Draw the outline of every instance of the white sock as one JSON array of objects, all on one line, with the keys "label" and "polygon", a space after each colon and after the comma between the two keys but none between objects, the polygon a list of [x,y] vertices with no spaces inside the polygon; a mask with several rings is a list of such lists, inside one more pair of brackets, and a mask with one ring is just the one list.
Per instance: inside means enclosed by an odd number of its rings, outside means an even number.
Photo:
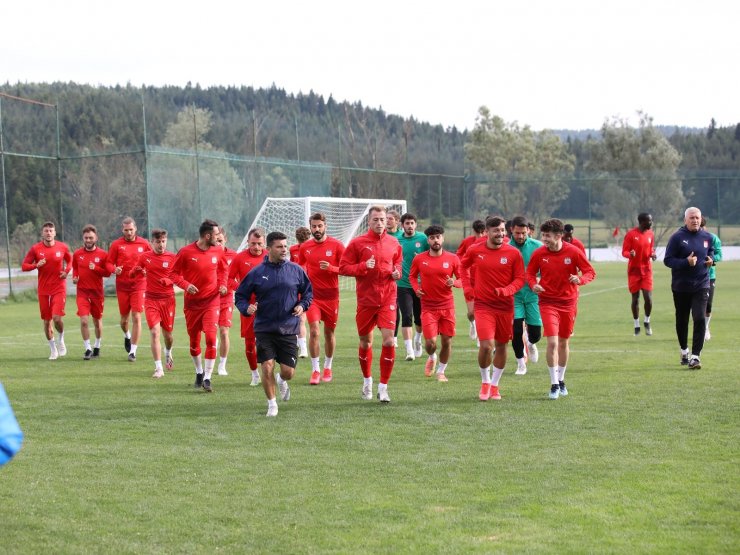
[{"label": "white sock", "polygon": [[273,399],[268,399],[268,408],[277,407],[277,403],[276,398],[271,398]]},{"label": "white sock", "polygon": [[411,339],[406,339],[408,340],[404,340],[404,345],[407,352],[409,352],[413,351],[413,343]]},{"label": "white sock", "polygon": [[640,327],[639,318],[634,320],[634,326],[635,328],[639,328]]},{"label": "white sock", "polygon": [[306,339],[304,336],[303,338],[299,337],[297,339],[297,343],[300,349],[306,349]]},{"label": "white sock", "polygon": [[131,339],[131,333],[128,331],[124,333],[125,338],[130,339]]},{"label": "white sock", "polygon": [[482,383],[489,383],[490,385],[491,378],[489,370],[489,367],[480,367],[480,371]]},{"label": "white sock", "polygon": [[432,354],[431,353],[428,358],[434,361],[438,360],[437,359],[437,354],[436,352]]},{"label": "white sock", "polygon": [[96,348],[100,348],[101,346],[101,338],[96,338],[96,340],[94,346]]},{"label": "white sock", "polygon": [[165,348],[165,358],[170,357],[171,355],[171,349],[169,349]]},{"label": "white sock", "polygon": [[688,348],[686,349],[681,349],[681,354],[684,355],[688,356],[689,353],[689,349]]},{"label": "white sock", "polygon": [[364,385],[368,385],[372,387],[373,382],[373,378],[371,377],[367,378],[363,377]]},{"label": "white sock", "polygon": [[648,315],[644,316],[644,323],[649,324],[650,322],[650,316],[646,316]]},{"label": "white sock", "polygon": [[445,371],[448,363],[441,363],[441,361],[438,365],[436,373],[439,374],[444,374]]},{"label": "white sock", "polygon": [[416,331],[414,334],[414,342],[418,342],[420,341],[422,336],[421,332]]},{"label": "white sock", "polygon": [[58,333],[58,340],[60,344],[63,344],[64,342],[64,333],[63,331]]},{"label": "white sock", "polygon": [[320,357],[311,357],[311,362],[312,372],[316,372],[320,371]]},{"label": "white sock", "polygon": [[557,367],[548,367],[548,369],[550,376],[551,381],[551,385],[555,385],[559,384],[558,373]]},{"label": "white sock", "polygon": [[279,373],[276,373],[275,376],[276,383],[278,386],[284,382],[284,381]]},{"label": "white sock", "polygon": [[137,345],[132,343],[130,349],[130,354],[134,354],[135,356],[137,349]]},{"label": "white sock", "polygon": [[197,356],[191,356],[192,360],[193,360],[196,374],[201,374],[204,372],[203,371],[201,363],[201,359],[199,355]]},{"label": "white sock", "polygon": [[502,368],[496,368],[494,365],[492,374],[491,383],[493,385],[498,386],[502,373],[503,375],[504,369]]},{"label": "white sock", "polygon": [[516,361],[517,361],[517,365],[518,367],[522,367],[526,366],[525,359],[523,358],[517,358]]},{"label": "white sock", "polygon": [[259,379],[259,371],[257,370],[251,370],[252,376],[254,378],[255,378]]},{"label": "white sock", "polygon": [[227,357],[220,357],[219,359],[219,363],[218,368],[223,370],[224,369],[226,368]]},{"label": "white sock", "polygon": [[83,345],[85,350],[91,350],[91,346],[89,338],[88,340],[83,340]]},{"label": "white sock", "polygon": [[[706,322],[706,328],[707,330],[709,329],[710,319],[711,321],[711,316],[708,316],[705,318]],[[646,321],[648,321],[647,319]]]},{"label": "white sock", "polygon": [[155,370],[159,370],[159,371],[163,370],[162,361],[160,360],[155,360]]},{"label": "white sock", "polygon": [[386,391],[387,389],[387,384],[379,383],[378,386],[378,392]]},{"label": "white sock", "polygon": [[326,369],[330,369],[332,368],[333,358],[334,357],[325,357],[324,368]]},{"label": "white sock", "polygon": [[215,365],[215,359],[205,359],[204,364],[205,367],[204,372],[204,378],[210,380],[212,375],[213,370]]},{"label": "white sock", "polygon": [[559,382],[564,381],[564,376],[566,371],[566,367],[564,366],[558,366],[557,368],[558,380]]},{"label": "white sock", "polygon": [[53,337],[52,339],[48,340],[48,342],[52,351],[56,351],[57,349],[55,341]]}]

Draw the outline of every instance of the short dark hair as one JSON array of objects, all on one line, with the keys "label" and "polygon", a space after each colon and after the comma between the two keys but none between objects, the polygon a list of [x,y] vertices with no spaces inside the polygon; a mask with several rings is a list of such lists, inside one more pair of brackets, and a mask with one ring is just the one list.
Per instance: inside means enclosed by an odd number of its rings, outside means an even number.
[{"label": "short dark hair", "polygon": [[535,224],[532,222],[530,220],[527,224],[527,227],[532,231],[536,230],[535,229]]},{"label": "short dark hair", "polygon": [[92,224],[88,224],[84,226],[82,230],[82,234],[89,233],[87,232],[92,232],[96,234],[97,236],[97,231],[96,227]]},{"label": "short dark hair", "polygon": [[247,236],[249,240],[253,235],[257,238],[263,238],[265,234],[265,230],[260,227],[256,227],[258,228],[253,228],[249,231]]},{"label": "short dark hair", "polygon": [[511,221],[511,226],[512,228],[517,227],[528,227],[526,218],[522,216],[515,216]]},{"label": "short dark hair", "polygon": [[428,237],[435,235],[444,235],[444,230],[443,226],[437,224],[433,224],[428,227],[424,232],[424,234]]},{"label": "short dark hair", "polygon": [[574,226],[571,224],[565,224],[563,228],[563,231],[568,233],[572,233],[574,230]]},{"label": "short dark hair", "polygon": [[472,222],[472,229],[477,233],[481,233],[485,231],[485,223],[483,220],[477,219]]},{"label": "short dark hair", "polygon": [[402,215],[400,220],[402,224],[406,221],[409,220],[417,221],[417,218],[415,214],[407,212]]},{"label": "short dark hair", "polygon": [[213,233],[213,228],[218,227],[218,223],[210,219],[205,219],[201,224],[199,228],[199,236],[203,238],[206,234]]},{"label": "short dark hair", "polygon": [[320,212],[316,212],[309,217],[309,222],[314,221],[321,221],[325,223],[326,222],[326,218],[324,214]]},{"label": "short dark hair", "polygon": [[279,231],[274,231],[267,234],[266,239],[266,246],[269,247],[276,241],[287,240],[287,236],[283,233]]},{"label": "short dark hair", "polygon": [[159,228],[154,228],[151,232],[151,239],[156,240],[167,237],[168,233],[165,229]]},{"label": "short dark hair", "polygon": [[47,228],[54,228],[55,230],[55,225],[54,223],[50,221],[47,221],[42,224],[42,229]]},{"label": "short dark hair", "polygon": [[499,216],[487,216],[485,223],[486,229],[490,228],[499,227],[502,223],[506,224],[506,220]]},{"label": "short dark hair", "polygon": [[541,232],[547,232],[558,233],[562,234],[564,230],[564,226],[562,221],[556,218],[552,218],[547,220],[541,224],[540,229]]},{"label": "short dark hair", "polygon": [[311,232],[307,227],[301,226],[296,229],[295,234],[296,239],[299,243],[303,243],[311,237]]},{"label": "short dark hair", "polygon": [[703,215],[701,218],[700,227],[706,227],[707,223],[707,221],[705,217]]},{"label": "short dark hair", "polygon": [[638,222],[647,221],[649,217],[650,219],[651,214],[648,212],[641,212],[643,213],[639,213],[637,217]]}]

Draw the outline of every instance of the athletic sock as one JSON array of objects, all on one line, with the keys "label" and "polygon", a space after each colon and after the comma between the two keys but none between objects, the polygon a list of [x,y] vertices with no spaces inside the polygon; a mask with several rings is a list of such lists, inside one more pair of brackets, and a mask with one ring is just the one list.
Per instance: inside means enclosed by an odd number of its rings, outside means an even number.
[{"label": "athletic sock", "polygon": [[127,339],[131,339],[131,333],[128,331],[124,333],[125,338]]},{"label": "athletic sock", "polygon": [[155,360],[155,370],[163,370],[162,362],[161,359],[159,360]]},{"label": "athletic sock", "polygon": [[566,371],[566,367],[564,366],[558,366],[557,368],[558,382],[560,382],[564,381],[564,376]]},{"label": "athletic sock", "polygon": [[500,378],[504,371],[504,369],[502,368],[498,368],[494,366],[493,369],[491,381],[491,385],[498,386]]},{"label": "athletic sock", "polygon": [[441,363],[441,361],[438,365],[436,373],[439,374],[444,374],[445,371],[448,363]]},{"label": "athletic sock", "polygon": [[259,371],[257,370],[251,370],[252,376],[255,379],[259,379]]},{"label": "athletic sock", "polygon": [[320,357],[311,357],[311,362],[312,372],[319,371],[320,369]]},{"label": "athletic sock", "polygon": [[358,352],[358,356],[361,370],[364,377],[368,378],[372,376],[372,359],[373,357],[372,348],[366,348],[359,347]]},{"label": "athletic sock", "polygon": [[645,317],[644,315],[644,322],[645,324],[649,324],[650,322],[650,316],[646,315]]},{"label": "athletic sock", "polygon": [[136,355],[137,345],[132,343],[130,349],[130,354]]},{"label": "athletic sock", "polygon": [[297,340],[298,347],[301,349],[306,349],[306,338],[304,337],[298,337]]},{"label": "athletic sock", "polygon": [[393,370],[395,355],[395,348],[392,346],[383,346],[381,351],[380,370],[380,384],[387,384],[389,380]]},{"label": "athletic sock", "polygon": [[202,374],[203,372],[200,355],[196,356],[191,356],[192,360],[193,360],[196,374]]},{"label": "athletic sock", "polygon": [[639,318],[638,318],[634,320],[634,326],[635,328],[639,328],[640,326]]},{"label": "athletic sock", "polygon": [[101,338],[96,338],[95,345],[94,343],[94,348],[98,348],[98,350],[101,346]]},{"label": "athletic sock", "polygon": [[491,378],[489,370],[489,367],[480,367],[480,371],[482,383],[486,383],[490,384]]},{"label": "athletic sock", "polygon": [[215,359],[205,359],[204,363],[205,367],[204,372],[205,376],[204,377],[209,380],[211,379],[212,374],[215,364]]},{"label": "athletic sock", "polygon": [[85,350],[91,350],[91,346],[89,338],[88,340],[83,340],[83,345]]},{"label": "athletic sock", "polygon": [[405,339],[404,341],[404,345],[407,352],[413,352],[413,341],[410,339]]},{"label": "athletic sock", "polygon": [[326,368],[331,369],[332,368],[333,358],[334,357],[325,357],[324,368]]},{"label": "athletic sock", "polygon": [[558,367],[548,367],[548,369],[552,385],[556,385],[558,384],[560,380],[558,378]]},{"label": "athletic sock", "polygon": [[219,361],[218,368],[221,370],[225,370],[227,361],[227,357],[219,357]]}]

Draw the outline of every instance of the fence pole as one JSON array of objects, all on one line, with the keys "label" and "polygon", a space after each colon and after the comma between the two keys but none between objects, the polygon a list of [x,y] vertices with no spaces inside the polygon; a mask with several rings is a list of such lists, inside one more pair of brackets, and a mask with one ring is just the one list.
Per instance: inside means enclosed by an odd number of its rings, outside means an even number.
[{"label": "fence pole", "polygon": [[59,206],[60,224],[62,240],[66,241],[64,222],[63,196],[62,189],[62,179],[61,158],[60,141],[61,141],[58,103],[58,102],[54,105],[56,118],[56,140],[57,174],[57,179],[59,194]]},{"label": "fence pole", "polygon": [[13,296],[11,268],[10,242],[9,227],[9,220],[7,204],[7,191],[5,167],[4,138],[2,112],[2,98],[0,95],[0,165],[2,169],[3,202],[5,225],[5,236],[8,276],[9,292],[9,296]]}]

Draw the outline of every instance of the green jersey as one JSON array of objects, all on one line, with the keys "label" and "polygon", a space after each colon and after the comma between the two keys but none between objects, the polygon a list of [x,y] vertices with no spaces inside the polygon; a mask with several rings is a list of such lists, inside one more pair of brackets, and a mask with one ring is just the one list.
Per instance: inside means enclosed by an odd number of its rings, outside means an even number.
[{"label": "green jersey", "polygon": [[[535,250],[544,244],[538,240],[528,237],[522,245],[519,245],[516,241],[512,239],[509,244],[519,250],[524,260],[525,270],[528,265],[532,254]],[[530,288],[525,282],[524,286],[515,295],[515,301],[518,299],[524,301],[524,300],[537,299],[536,294],[532,292]]]},{"label": "green jersey", "polygon": [[397,283],[398,287],[412,288],[408,279],[413,259],[418,254],[427,251],[429,247],[426,235],[421,232],[416,232],[410,237],[401,232],[401,235],[397,238],[402,248],[403,259],[402,268],[402,277]]}]

